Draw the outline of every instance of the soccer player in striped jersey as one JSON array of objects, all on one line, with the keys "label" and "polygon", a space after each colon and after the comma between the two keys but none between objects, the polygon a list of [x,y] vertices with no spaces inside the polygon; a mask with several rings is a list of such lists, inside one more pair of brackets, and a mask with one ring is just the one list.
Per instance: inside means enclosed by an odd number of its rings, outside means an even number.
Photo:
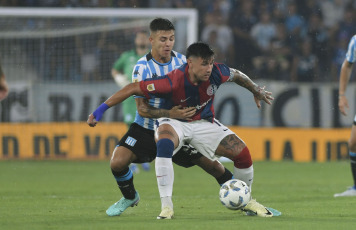
[{"label": "soccer player in striped jersey", "polygon": [[[131,95],[143,95],[147,98],[158,96],[165,99],[164,108],[168,109],[174,106],[179,106],[191,108],[195,108],[195,113],[190,120],[166,118],[158,118],[156,133],[157,140],[156,174],[161,200],[161,212],[157,219],[170,219],[174,216],[172,197],[174,176],[172,160],[184,144],[188,142],[208,159],[215,160],[222,156],[229,158],[234,162],[234,177],[243,181],[251,188],[254,172],[250,153],[245,143],[235,133],[215,119],[213,102],[216,91],[224,82],[233,82],[249,90],[253,95],[257,108],[261,107],[260,100],[270,104],[273,99],[272,94],[256,84],[247,76],[241,72],[222,64],[214,63],[214,51],[205,43],[198,42],[189,46],[187,50],[187,63],[163,76],[130,84],[107,99],[104,105],[110,107],[122,102]],[[279,211],[265,207],[252,198],[244,208],[248,215],[257,215],[263,217],[269,217],[282,215]],[[89,116],[88,123],[95,126],[94,116],[101,116],[103,111],[99,109]]]},{"label": "soccer player in striped jersey", "polygon": [[1,63],[0,65],[0,101],[6,98],[7,96],[9,91],[8,86],[6,81],[5,76],[2,70]]},{"label": "soccer player in striped jersey", "polygon": [[[128,166],[131,162],[138,163],[150,162],[155,159],[157,151],[156,144],[154,138],[154,126],[155,118],[166,117],[181,119],[189,119],[195,112],[195,108],[188,108],[182,109],[179,105],[169,110],[163,109],[164,101],[160,98],[153,98],[148,101],[145,97],[135,97],[137,108],[136,117],[134,122],[130,127],[127,133],[123,136],[118,145],[114,150],[110,163],[111,170],[123,195],[121,199],[107,209],[106,213],[110,216],[118,216],[128,208],[137,204],[140,198],[138,193],[135,189],[133,182],[133,175]],[[175,30],[173,25],[169,20],[161,18],[156,18],[150,24],[150,42],[153,49],[147,55],[138,60],[137,64],[134,68],[132,77],[133,83],[165,74],[175,69],[186,62],[185,56],[177,52],[172,50],[175,39]],[[173,158],[173,162],[183,167],[190,167],[197,165],[216,178],[217,182],[221,184],[232,178],[232,173],[216,160],[211,160],[199,153],[189,145],[185,145],[180,150]],[[90,126],[95,126],[96,122],[92,120],[95,116],[96,121],[100,121],[101,117],[105,110],[109,108],[104,102],[93,114],[89,115],[88,122]]]},{"label": "soccer player in striped jersey", "polygon": [[[349,81],[352,72],[353,66],[356,60],[356,34],[351,39],[348,46],[348,50],[346,54],[346,57],[342,65],[340,74],[339,87],[339,100],[338,105],[341,113],[346,116],[346,108],[349,108],[348,101],[345,94],[346,92],[347,85]],[[351,131],[351,135],[349,141],[349,153],[351,165],[351,170],[353,178],[353,185],[345,191],[341,193],[334,194],[334,198],[335,197],[356,196],[356,115],[355,115]]]}]

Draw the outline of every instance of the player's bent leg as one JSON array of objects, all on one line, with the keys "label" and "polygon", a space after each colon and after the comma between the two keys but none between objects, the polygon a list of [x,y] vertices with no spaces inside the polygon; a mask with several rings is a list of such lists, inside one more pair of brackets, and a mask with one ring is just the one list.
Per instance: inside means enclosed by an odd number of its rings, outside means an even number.
[{"label": "player's bent leg", "polygon": [[124,147],[119,146],[115,148],[113,155],[110,162],[111,171],[114,176],[119,188],[124,196],[120,200],[109,207],[106,211],[107,215],[112,216],[118,216],[122,214],[128,207],[132,207],[138,204],[140,198],[138,193],[135,189],[133,182],[133,174],[130,168],[128,167],[132,161],[136,159],[136,156],[132,152],[132,151]]},{"label": "player's bent leg", "polygon": [[221,185],[227,181],[233,178],[232,173],[227,169],[218,161],[213,161],[204,156],[200,153],[192,146],[188,144],[184,144],[178,152],[173,156],[172,161],[176,164],[182,167],[189,168],[196,165],[202,168],[206,172],[213,176],[217,181]]},{"label": "player's bent leg", "polygon": [[232,179],[233,177],[232,173],[226,168],[218,161],[213,161],[203,156],[199,158],[191,161],[200,167],[205,171],[214,177],[220,185],[221,185],[227,181]]}]

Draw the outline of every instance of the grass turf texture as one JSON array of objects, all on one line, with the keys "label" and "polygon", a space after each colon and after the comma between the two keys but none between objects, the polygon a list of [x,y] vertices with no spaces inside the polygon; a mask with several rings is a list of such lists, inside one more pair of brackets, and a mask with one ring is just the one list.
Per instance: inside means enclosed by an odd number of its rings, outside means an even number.
[{"label": "grass turf texture", "polygon": [[[282,211],[282,217],[264,218],[246,216],[237,211],[231,211],[221,205],[218,196],[219,188],[216,181],[197,167],[186,169],[175,166],[174,200],[175,210],[175,220],[155,220],[160,211],[160,204],[154,171],[141,172],[135,176],[135,185],[141,196],[141,201],[137,207],[127,209],[120,217],[107,217],[104,211],[121,196],[109,169],[109,163],[92,161],[84,162],[60,161],[1,161],[0,166],[0,229],[142,229],[147,230],[170,229],[288,229],[352,229],[355,224],[356,216],[356,197],[346,198],[334,198],[332,194],[345,190],[347,185],[351,185],[351,174],[348,162],[318,163],[266,162],[258,162],[254,163],[255,173],[252,196],[265,205]],[[232,170],[232,164],[227,162],[226,167]]]}]

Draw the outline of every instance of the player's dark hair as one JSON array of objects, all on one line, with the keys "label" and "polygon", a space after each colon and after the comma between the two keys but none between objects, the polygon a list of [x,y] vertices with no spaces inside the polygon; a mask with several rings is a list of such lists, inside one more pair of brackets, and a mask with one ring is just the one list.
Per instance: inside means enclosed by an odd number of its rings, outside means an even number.
[{"label": "player's dark hair", "polygon": [[149,27],[151,32],[156,32],[160,30],[166,31],[175,30],[174,26],[171,21],[167,20],[169,19],[161,18],[154,18],[156,19],[152,20]]},{"label": "player's dark hair", "polygon": [[186,57],[187,58],[188,58],[192,56],[197,57],[199,57],[205,60],[208,59],[210,59],[213,55],[214,57],[214,52],[211,47],[207,44],[202,42],[197,42],[192,44],[187,48]]}]

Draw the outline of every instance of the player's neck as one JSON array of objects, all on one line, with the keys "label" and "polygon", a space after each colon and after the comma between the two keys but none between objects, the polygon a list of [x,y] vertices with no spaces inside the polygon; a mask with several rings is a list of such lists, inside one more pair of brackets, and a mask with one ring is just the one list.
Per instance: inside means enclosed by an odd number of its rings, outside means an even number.
[{"label": "player's neck", "polygon": [[167,57],[162,56],[158,54],[158,53],[153,50],[151,50],[151,54],[153,59],[156,61],[160,63],[168,63],[171,59],[171,55],[170,55]]},{"label": "player's neck", "polygon": [[199,83],[198,79],[196,77],[192,71],[188,68],[188,77],[190,81],[193,85],[198,85]]}]

